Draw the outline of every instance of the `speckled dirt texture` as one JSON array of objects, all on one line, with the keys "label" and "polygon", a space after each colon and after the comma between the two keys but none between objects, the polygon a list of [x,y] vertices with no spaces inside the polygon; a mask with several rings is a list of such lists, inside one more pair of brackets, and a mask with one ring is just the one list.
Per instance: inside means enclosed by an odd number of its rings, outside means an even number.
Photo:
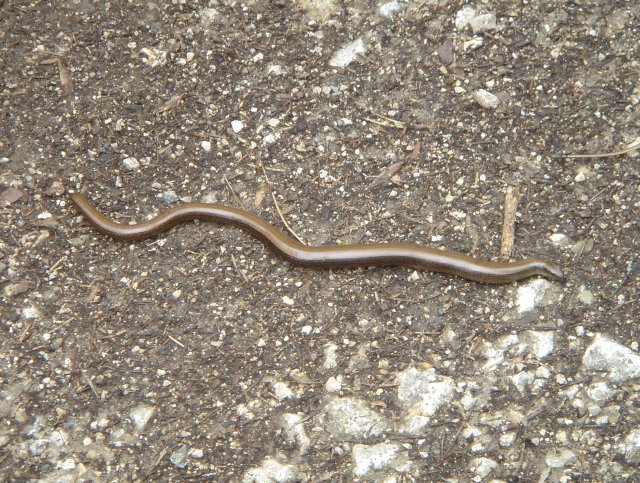
[{"label": "speckled dirt texture", "polygon": [[[602,153],[624,148],[640,137],[640,5],[633,1],[550,2],[489,0],[470,5],[478,14],[494,14],[496,22],[485,29],[457,23],[465,2],[428,0],[399,4],[386,16],[377,2],[198,1],[25,2],[0,0],[0,188],[3,198],[0,238],[0,479],[7,481],[138,481],[142,480],[297,481],[637,481],[640,458],[640,371],[621,378],[587,359],[601,336],[619,345],[624,364],[637,364],[640,309],[638,278],[640,175],[638,151],[614,157],[569,158],[562,155]],[[399,241],[431,245],[494,260],[499,258],[506,187],[520,188],[513,260],[539,255],[558,262],[565,272],[565,282],[528,281],[518,285],[491,286],[404,268],[315,271],[285,263],[244,231],[211,223],[186,223],[152,240],[116,242],[92,230],[73,208],[67,193],[80,190],[115,221],[130,224],[186,200],[242,206],[284,229],[283,220],[310,245]],[[331,56],[360,38],[363,49],[347,66],[335,67]],[[523,308],[526,287],[543,291],[532,307]],[[496,95],[490,107],[479,105],[480,88]],[[405,396],[413,380],[420,396]]]}]

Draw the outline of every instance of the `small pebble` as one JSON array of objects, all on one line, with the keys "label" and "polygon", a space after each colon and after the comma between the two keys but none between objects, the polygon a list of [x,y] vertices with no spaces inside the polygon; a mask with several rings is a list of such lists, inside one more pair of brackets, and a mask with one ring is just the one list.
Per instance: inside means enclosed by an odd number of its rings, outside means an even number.
[{"label": "small pebble", "polygon": [[482,107],[488,109],[496,109],[500,102],[497,96],[483,89],[480,89],[474,93],[474,100]]},{"label": "small pebble", "polygon": [[333,67],[346,67],[357,59],[358,55],[363,54],[366,52],[365,44],[362,38],[359,38],[348,44],[334,53],[332,57],[329,61],[329,65]]},{"label": "small pebble", "polygon": [[478,34],[494,30],[497,28],[496,16],[490,12],[485,14],[477,15],[469,20],[469,24],[472,29],[474,34]]},{"label": "small pebble", "polygon": [[171,190],[168,190],[164,192],[163,191],[162,198],[167,204],[171,204],[176,202],[180,199],[179,198],[175,191]]},{"label": "small pebble", "polygon": [[406,8],[406,4],[396,1],[390,1],[380,6],[378,10],[380,14],[385,17],[389,17],[398,12]]},{"label": "small pebble", "polygon": [[287,305],[292,305],[296,302],[293,299],[287,296],[283,296],[282,298],[283,302]]},{"label": "small pebble", "polygon": [[124,159],[123,159],[122,163],[124,167],[130,170],[135,170],[139,168],[140,164],[138,160],[134,157],[128,157]]},{"label": "small pebble", "polygon": [[233,120],[231,123],[233,132],[236,133],[238,133],[245,127],[241,120]]},{"label": "small pebble", "polygon": [[187,450],[185,446],[181,446],[173,452],[170,457],[170,460],[172,464],[179,468],[184,468],[188,465]]},{"label": "small pebble", "polygon": [[332,393],[340,391],[342,387],[341,381],[337,378],[333,377],[330,377],[325,384],[325,389],[327,392]]}]

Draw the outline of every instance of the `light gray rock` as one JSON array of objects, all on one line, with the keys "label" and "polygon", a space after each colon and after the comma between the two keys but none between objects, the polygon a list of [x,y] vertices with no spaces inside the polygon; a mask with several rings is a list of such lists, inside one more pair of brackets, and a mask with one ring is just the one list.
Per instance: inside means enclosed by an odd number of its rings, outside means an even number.
[{"label": "light gray rock", "polygon": [[154,407],[144,404],[140,404],[131,410],[129,415],[134,426],[137,431],[142,431],[150,419],[153,415],[155,411]]},{"label": "light gray rock", "polygon": [[496,30],[497,26],[496,16],[492,13],[486,13],[475,16],[469,20],[469,24],[471,27],[474,34],[478,34],[490,31]]},{"label": "light gray rock", "polygon": [[122,163],[125,168],[129,170],[135,170],[139,168],[140,166],[140,162],[134,157],[127,157],[123,159]]},{"label": "light gray rock", "polygon": [[352,438],[364,438],[377,436],[383,433],[387,427],[383,417],[371,409],[365,401],[359,399],[346,397],[348,398],[336,398],[330,401],[325,407],[323,413],[324,413],[326,429],[335,437],[347,439]]},{"label": "light gray rock", "polygon": [[365,43],[361,37],[346,45],[334,53],[329,62],[329,65],[336,67],[346,67],[357,59],[358,55],[366,53]]},{"label": "light gray rock", "polygon": [[279,462],[279,461],[271,457],[267,457],[262,462],[260,466],[249,469],[243,476],[243,483],[260,483],[265,482],[282,483],[286,483],[298,481],[299,472],[297,468],[293,465]]},{"label": "light gray rock", "polygon": [[439,408],[453,399],[455,391],[455,381],[448,377],[438,375],[434,369],[421,370],[411,367],[399,373],[396,378],[396,383],[398,387],[398,400],[403,409],[403,417],[400,426],[400,431],[411,434],[420,434]]},{"label": "light gray rock", "polygon": [[405,473],[411,471],[412,466],[411,462],[399,444],[383,443],[372,445],[355,444],[352,453],[353,472],[354,476],[361,477],[375,471],[386,470],[392,470],[399,473]]},{"label": "light gray rock", "polygon": [[635,429],[630,432],[625,438],[623,443],[619,446],[624,456],[626,462],[632,464],[636,464],[640,463],[640,429]]},{"label": "light gray rock", "polygon": [[613,382],[623,382],[640,377],[640,355],[623,345],[601,334],[597,334],[594,338],[592,343],[588,346],[583,356],[582,362],[583,370],[587,372],[603,372],[608,373],[607,378]]},{"label": "light gray rock", "polygon": [[474,94],[474,100],[482,107],[486,109],[495,109],[499,106],[500,102],[498,97],[492,93],[484,89],[478,89]]},{"label": "light gray rock", "polygon": [[172,464],[179,468],[185,468],[188,463],[188,450],[186,446],[180,445],[170,456],[170,460]]}]

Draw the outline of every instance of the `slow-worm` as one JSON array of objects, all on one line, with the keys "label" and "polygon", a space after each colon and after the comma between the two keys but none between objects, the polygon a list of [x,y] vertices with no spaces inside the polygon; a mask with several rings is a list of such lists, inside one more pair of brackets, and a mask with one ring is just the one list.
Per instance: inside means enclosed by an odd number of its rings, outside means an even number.
[{"label": "slow-worm", "polygon": [[185,203],[165,210],[150,220],[131,225],[115,223],[98,211],[84,195],[74,192],[70,197],[79,211],[98,231],[117,240],[131,240],[148,238],[168,230],[177,224],[195,219],[235,225],[250,232],[270,246],[284,258],[296,264],[320,268],[386,266],[405,266],[452,274],[477,282],[501,284],[517,281],[534,276],[542,276],[552,280],[563,280],[563,273],[555,263],[539,258],[532,258],[506,263],[481,260],[464,254],[407,243],[361,244],[326,246],[305,246],[256,215],[241,209],[217,204],[199,203]]}]

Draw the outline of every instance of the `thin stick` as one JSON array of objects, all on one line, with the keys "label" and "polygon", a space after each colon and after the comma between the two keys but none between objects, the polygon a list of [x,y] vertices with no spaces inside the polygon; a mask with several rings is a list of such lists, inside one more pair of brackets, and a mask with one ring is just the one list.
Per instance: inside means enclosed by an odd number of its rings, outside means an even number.
[{"label": "thin stick", "polygon": [[508,186],[505,197],[504,212],[500,258],[503,260],[508,260],[512,254],[514,242],[515,228],[515,222],[518,204],[520,199],[520,192],[518,186]]},{"label": "thin stick", "polygon": [[275,196],[274,192],[272,191],[271,193],[274,204],[279,215],[283,223],[288,230],[298,241],[304,245],[306,245],[302,239],[297,235],[289,225],[284,217],[284,216],[280,209],[279,205]]},{"label": "thin stick", "polygon": [[284,225],[287,229],[298,241],[304,245],[306,244],[293,230],[289,225],[286,220],[280,208],[276,198],[274,192],[272,185],[267,174],[262,160],[259,160],[259,162],[267,183],[271,189],[271,195],[276,209]]},{"label": "thin stick", "polygon": [[640,140],[637,140],[629,146],[621,150],[607,153],[588,154],[580,155],[582,154],[559,155],[553,157],[560,158],[591,158],[608,157],[612,157],[627,154],[636,150],[640,148]]},{"label": "thin stick", "polygon": [[246,210],[246,208],[242,202],[236,194],[225,175],[223,178],[225,181],[232,195],[236,201],[242,208]]},{"label": "thin stick", "polygon": [[249,283],[249,281],[247,277],[244,273],[238,266],[235,258],[233,254],[231,254],[231,256],[232,262],[237,271],[242,277],[244,279],[245,283]]},{"label": "thin stick", "polygon": [[172,340],[174,343],[183,348],[186,346],[179,341],[170,335],[168,335],[168,338]]}]

